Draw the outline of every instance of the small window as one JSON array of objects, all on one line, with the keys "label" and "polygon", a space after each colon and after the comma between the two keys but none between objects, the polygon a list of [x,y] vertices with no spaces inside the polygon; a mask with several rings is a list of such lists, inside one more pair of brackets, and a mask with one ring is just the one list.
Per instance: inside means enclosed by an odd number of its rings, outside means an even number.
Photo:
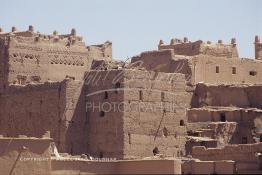
[{"label": "small window", "polygon": [[250,76],[254,76],[258,74],[257,73],[256,71],[250,71],[249,74]]},{"label": "small window", "polygon": [[115,85],[115,92],[117,95],[118,92],[119,87],[120,89],[120,83],[118,81]]},{"label": "small window", "polygon": [[139,94],[139,100],[142,100],[143,96],[143,93],[140,89]]},{"label": "small window", "polygon": [[216,73],[219,73],[219,66],[216,66]]},{"label": "small window", "polygon": [[221,122],[225,122],[226,121],[226,117],[225,113],[220,113],[220,120]]},{"label": "small window", "polygon": [[168,131],[166,127],[164,127],[163,130],[163,134],[166,138],[168,135]]},{"label": "small window", "polygon": [[31,81],[36,82],[40,82],[41,79],[40,76],[31,76]]},{"label": "small window", "polygon": [[99,154],[99,158],[103,158],[103,152],[100,152]]},{"label": "small window", "polygon": [[105,116],[105,112],[104,111],[100,111],[100,117],[104,117]]},{"label": "small window", "polygon": [[132,134],[128,133],[129,144],[131,144],[131,135]]},{"label": "small window", "polygon": [[161,101],[165,101],[164,100],[165,93],[163,92],[161,92]]},{"label": "small window", "polygon": [[105,90],[104,99],[108,99],[108,92],[106,91]]},{"label": "small window", "polygon": [[232,74],[236,74],[236,67],[232,67]]},{"label": "small window", "polygon": [[26,81],[27,77],[22,75],[17,75],[18,84],[23,85],[27,82]]},{"label": "small window", "polygon": [[159,150],[158,147],[155,147],[153,150],[153,154],[154,156],[158,154],[159,154]]},{"label": "small window", "polygon": [[247,144],[247,137],[242,137],[242,144]]},{"label": "small window", "polygon": [[185,125],[184,120],[180,120],[180,126],[184,126]]}]

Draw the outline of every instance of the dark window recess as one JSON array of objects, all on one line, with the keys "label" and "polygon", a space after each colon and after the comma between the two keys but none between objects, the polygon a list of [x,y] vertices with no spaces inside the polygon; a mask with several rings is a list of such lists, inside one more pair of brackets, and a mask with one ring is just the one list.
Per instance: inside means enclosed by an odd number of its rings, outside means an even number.
[{"label": "dark window recess", "polygon": [[119,87],[120,89],[120,83],[118,81],[115,85],[115,92],[117,95],[118,92]]},{"label": "dark window recess", "polygon": [[185,125],[184,120],[180,120],[180,126],[184,126]]},{"label": "dark window recess", "polygon": [[165,101],[164,100],[165,93],[163,92],[161,92],[161,101]]},{"label": "dark window recess", "polygon": [[140,89],[139,94],[139,100],[142,100],[143,98],[143,93]]},{"label": "dark window recess", "polygon": [[232,67],[232,74],[236,74],[236,67]]},{"label": "dark window recess", "polygon": [[104,111],[100,111],[100,117],[104,117],[105,116],[105,112]]},{"label": "dark window recess", "polygon": [[108,92],[106,91],[105,90],[104,99],[108,99]]},{"label": "dark window recess", "polygon": [[163,134],[166,138],[168,135],[168,131],[166,127],[164,127],[163,130]]},{"label": "dark window recess", "polygon": [[250,71],[249,74],[251,76],[256,76],[257,74],[257,72],[255,71]]},{"label": "dark window recess", "polygon": [[25,83],[26,85],[26,81],[27,77],[22,75],[17,75],[18,84],[24,85]]},{"label": "dark window recess", "polygon": [[247,137],[242,137],[242,144],[247,144]]},{"label": "dark window recess", "polygon": [[226,121],[226,117],[225,113],[220,113],[220,120],[221,122],[225,122]]},{"label": "dark window recess", "polygon": [[128,132],[129,144],[131,144],[131,134],[129,133]]},{"label": "dark window recess", "polygon": [[262,142],[262,134],[260,134],[260,138],[259,136],[260,139],[260,142]]},{"label": "dark window recess", "polygon": [[153,155],[155,155],[159,154],[159,150],[158,147],[155,147],[153,150]]},{"label": "dark window recess", "polygon": [[100,152],[99,154],[99,158],[103,158],[103,152]]},{"label": "dark window recess", "polygon": [[32,76],[31,79],[33,82],[40,82],[41,79],[40,76]]},{"label": "dark window recess", "polygon": [[216,66],[216,73],[219,73],[219,66]]}]

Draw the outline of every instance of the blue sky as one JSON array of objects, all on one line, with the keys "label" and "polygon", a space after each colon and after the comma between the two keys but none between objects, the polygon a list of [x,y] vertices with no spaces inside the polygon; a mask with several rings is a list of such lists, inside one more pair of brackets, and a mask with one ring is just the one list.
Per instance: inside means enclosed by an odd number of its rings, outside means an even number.
[{"label": "blue sky", "polygon": [[158,42],[161,38],[168,44],[172,37],[180,38],[187,37],[192,41],[200,39],[207,41],[217,42],[218,39],[222,39],[224,43],[230,42],[232,37],[236,37],[240,55],[242,57],[254,57],[254,51],[253,44],[255,35],[260,35],[262,40],[262,1],[258,0],[218,0],[214,1],[210,0],[114,0],[30,0],[0,0],[1,5],[0,16],[0,26],[6,31],[10,31],[12,26],[16,26],[20,30],[26,30],[29,25],[33,25],[37,31],[51,34],[55,29],[60,33],[69,33],[72,27],[76,28],[78,34],[83,36],[87,45],[104,43],[102,42],[109,40],[113,42],[113,52],[114,58],[123,59],[136,55],[143,51],[157,49]]}]

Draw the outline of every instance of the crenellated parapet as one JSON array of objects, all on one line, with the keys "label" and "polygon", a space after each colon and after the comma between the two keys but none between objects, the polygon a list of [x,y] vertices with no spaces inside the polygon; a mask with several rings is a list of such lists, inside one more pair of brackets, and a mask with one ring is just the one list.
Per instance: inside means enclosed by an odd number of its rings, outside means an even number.
[{"label": "crenellated parapet", "polygon": [[255,59],[260,60],[262,60],[262,42],[261,44],[259,36],[255,36],[255,42],[254,40],[255,50]]},{"label": "crenellated parapet", "polygon": [[[52,34],[43,34],[35,31],[34,27],[30,25],[26,31],[19,31],[16,27],[12,27],[11,32],[5,32],[0,28],[0,64],[3,75],[0,76],[0,92],[5,80],[5,84],[21,84],[23,85],[32,82],[43,82],[48,80],[57,81],[63,80],[67,75],[79,80],[84,76],[84,72],[90,69],[93,59],[106,60],[112,60],[112,43],[108,41],[99,45],[93,45],[87,46],[82,37],[77,35],[76,29],[73,28],[69,34],[59,34],[59,32],[55,30]],[[6,77],[6,80],[1,79],[1,77]]]},{"label": "crenellated parapet", "polygon": [[183,40],[181,39],[173,38],[171,39],[170,44],[165,44],[161,39],[158,46],[159,51],[160,50],[172,49],[176,55],[182,55],[191,56],[200,55],[200,54],[213,56],[218,57],[234,58],[238,58],[238,53],[236,45],[236,39],[232,38],[230,43],[228,44],[223,44],[223,40],[218,40],[217,44],[213,44],[209,41],[205,42],[201,40],[195,41],[193,42],[189,41],[187,37],[186,36]]}]

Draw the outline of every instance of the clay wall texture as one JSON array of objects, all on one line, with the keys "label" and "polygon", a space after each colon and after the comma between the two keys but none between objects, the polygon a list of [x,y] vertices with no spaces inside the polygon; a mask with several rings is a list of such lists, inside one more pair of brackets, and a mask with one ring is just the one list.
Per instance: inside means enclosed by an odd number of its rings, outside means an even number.
[{"label": "clay wall texture", "polygon": [[7,136],[16,137],[20,134],[37,137],[39,137],[49,130],[51,132],[51,136],[54,140],[60,152],[66,151],[73,154],[78,153],[82,153],[87,150],[84,145],[84,127],[83,122],[85,119],[85,113],[84,96],[79,97],[82,92],[82,82],[70,80],[64,80],[66,81],[40,84],[34,84],[23,86],[17,86],[15,85],[9,86],[5,93],[1,96],[0,101],[1,111],[0,109],[1,126],[0,133]]},{"label": "clay wall texture", "polygon": [[261,45],[259,41],[255,42],[255,47],[256,59],[239,58],[236,44],[233,38],[231,44],[225,44],[219,43],[215,44],[205,43],[201,41],[191,42],[182,42],[179,40],[177,42],[166,45],[161,42],[160,41],[159,50],[157,51],[142,52],[140,55],[133,57],[131,62],[135,65],[150,70],[169,73],[180,73],[185,74],[187,81],[193,84],[196,84],[202,82],[213,84],[253,84],[260,83],[262,79],[261,73],[262,63],[260,59]]},{"label": "clay wall texture", "polygon": [[192,160],[188,160],[190,161],[185,161],[182,165],[182,174],[233,174],[236,172],[235,163],[234,161],[206,161]]},{"label": "clay wall texture", "polygon": [[256,153],[261,152],[261,147],[262,143],[254,143],[256,144],[252,144],[232,145],[228,145],[222,148],[213,148],[205,149],[205,147],[194,147],[192,151],[192,156],[195,158],[197,158],[204,161],[217,160],[232,160],[238,162],[244,161],[249,162],[247,161],[256,162],[257,160]]},{"label": "clay wall texture", "polygon": [[256,93],[261,91],[261,85],[238,85],[213,85],[205,84],[199,83],[201,84],[197,84],[193,98],[192,103],[192,107],[213,106],[233,106],[242,108],[246,108],[250,107],[259,108],[261,109],[261,103],[262,96],[258,93]]},{"label": "clay wall texture", "polygon": [[[123,101],[123,96],[124,92],[122,90],[118,91],[115,89],[115,85],[117,82],[121,83],[120,89],[123,85],[123,78],[120,76],[118,80],[114,78],[123,71],[119,70],[112,71],[108,71],[93,71],[87,72],[86,77],[85,83],[86,89],[85,93],[86,105],[86,121],[88,130],[87,131],[88,137],[86,138],[88,143],[87,149],[89,154],[96,157],[110,157],[123,158],[123,112],[120,110],[111,110],[108,106],[114,103],[118,104]],[[108,99],[105,98],[106,91],[108,94]],[[101,104],[105,104],[104,111]],[[115,83],[113,80],[115,79]],[[102,115],[102,111],[104,114]]]},{"label": "clay wall texture", "polygon": [[1,64],[3,73],[1,77],[5,77],[8,81],[9,84],[26,84],[30,82],[44,82],[48,80],[57,81],[62,81],[67,76],[71,76],[78,80],[82,79],[85,71],[89,70],[93,59],[99,59],[112,60],[112,43],[108,41],[101,45],[85,46],[85,42],[82,42],[82,37],[77,36],[74,34],[62,35],[58,35],[55,33],[52,35],[45,35],[31,31],[26,31],[24,32],[18,32],[4,33],[0,34],[1,43]]},{"label": "clay wall texture", "polygon": [[0,175],[5,175],[9,174],[16,175],[27,175],[31,174],[38,175],[47,175],[51,173],[51,159],[50,146],[51,138],[44,138],[40,139],[36,138],[25,138],[27,137],[20,138],[0,137],[0,153],[1,151],[0,158],[0,169],[1,167]]},{"label": "clay wall texture", "polygon": [[[172,156],[180,156],[185,154],[184,144],[185,146],[186,125],[187,121],[186,122],[185,108],[189,107],[191,96],[185,90],[185,82],[184,75],[180,74],[166,74],[154,72],[144,72],[143,74],[138,71],[126,71],[124,75],[124,85],[125,89],[124,96],[124,101],[134,105],[140,105],[141,109],[139,111],[135,110],[130,111],[127,107],[124,114],[125,151],[124,155],[128,157],[137,156],[143,157],[153,155],[153,150],[156,146],[161,154]],[[185,123],[181,127],[180,122],[181,120]]]},{"label": "clay wall texture", "polygon": [[191,56],[203,54],[204,55],[214,56],[230,58],[238,58],[238,53],[237,48],[235,44],[228,44],[216,43],[218,44],[204,43],[204,42],[200,40],[195,42],[180,42],[182,41],[177,42],[172,39],[170,45],[160,44],[159,43],[158,49],[161,50],[172,49],[176,55],[182,55]]},{"label": "clay wall texture", "polygon": [[81,173],[96,174],[181,174],[181,160],[170,160],[164,159],[162,160],[123,160],[107,162],[99,161],[85,161],[63,160],[65,161],[57,160],[52,160],[52,172],[53,174],[61,172],[65,174],[68,172],[71,172],[71,174],[83,174]]},{"label": "clay wall texture", "polygon": [[[185,90],[185,80],[183,74],[167,74],[134,70],[111,70],[107,71],[90,71],[86,82],[91,81],[90,77],[96,77],[90,86],[87,85],[87,94],[97,93],[96,95],[87,97],[88,102],[104,103],[123,103],[123,108],[119,111],[113,111],[105,112],[104,117],[99,116],[101,111],[96,110],[90,114],[88,110],[89,117],[89,145],[92,145],[92,148],[97,150],[89,150],[90,153],[98,156],[101,151],[104,156],[113,156],[125,158],[149,156],[153,156],[153,150],[156,146],[162,154],[172,155],[183,154],[185,139],[184,137],[186,130],[185,126],[180,126],[180,119],[186,123],[185,116],[185,107],[189,106],[191,97]],[[118,81],[120,83],[119,90],[115,89],[115,85]],[[150,109],[155,109],[156,106],[160,108],[156,111],[150,111]],[[167,132],[167,136],[163,136],[163,129]],[[105,100],[105,90],[108,94],[108,98]],[[170,110],[172,105],[175,107]],[[119,154],[116,150],[121,151]],[[111,150],[112,152],[107,152]]]},{"label": "clay wall texture", "polygon": [[255,43],[254,41],[255,49],[255,59],[260,60],[262,59],[262,42],[261,44],[259,36],[255,36]]}]

